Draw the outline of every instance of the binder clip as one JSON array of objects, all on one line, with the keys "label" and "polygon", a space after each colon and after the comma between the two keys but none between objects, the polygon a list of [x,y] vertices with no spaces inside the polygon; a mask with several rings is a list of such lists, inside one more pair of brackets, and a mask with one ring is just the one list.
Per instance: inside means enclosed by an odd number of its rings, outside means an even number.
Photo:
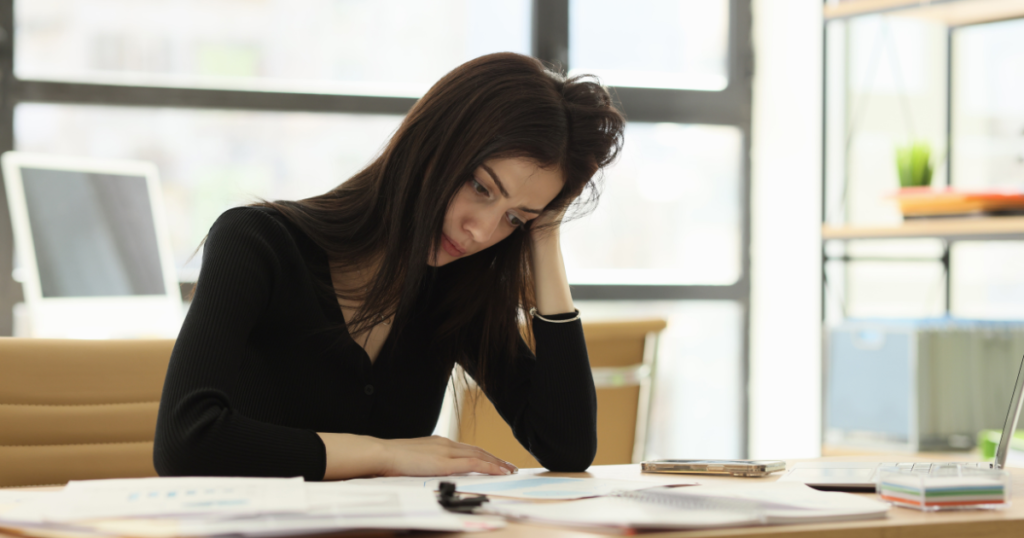
[{"label": "binder clip", "polygon": [[465,513],[472,513],[474,509],[489,501],[487,497],[483,495],[472,497],[461,497],[456,491],[456,484],[447,481],[439,483],[438,501],[445,509],[452,512]]}]

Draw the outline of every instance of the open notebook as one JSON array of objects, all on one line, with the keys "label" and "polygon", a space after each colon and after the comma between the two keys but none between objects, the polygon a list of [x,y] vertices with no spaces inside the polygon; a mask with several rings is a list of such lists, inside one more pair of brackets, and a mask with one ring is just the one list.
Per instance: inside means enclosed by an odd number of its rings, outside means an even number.
[{"label": "open notebook", "polygon": [[622,493],[617,495],[559,503],[528,504],[524,503],[499,503],[487,508],[487,512],[511,518],[550,524],[589,528],[645,529],[689,529],[777,524],[811,523],[884,518],[889,508],[888,504],[873,499],[846,493],[817,491],[805,485],[793,483],[757,483],[757,484],[660,488]]}]

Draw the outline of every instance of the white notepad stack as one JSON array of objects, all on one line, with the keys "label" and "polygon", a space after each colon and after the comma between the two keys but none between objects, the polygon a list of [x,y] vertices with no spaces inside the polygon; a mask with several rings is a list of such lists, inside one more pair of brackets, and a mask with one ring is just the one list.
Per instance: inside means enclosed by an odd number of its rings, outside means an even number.
[{"label": "white notepad stack", "polygon": [[879,475],[878,486],[879,497],[896,505],[928,511],[987,508],[998,509],[1007,507],[1010,502],[1010,476],[1005,470],[966,468],[956,465],[946,468],[941,468],[928,473],[917,473],[898,470],[882,470]]}]

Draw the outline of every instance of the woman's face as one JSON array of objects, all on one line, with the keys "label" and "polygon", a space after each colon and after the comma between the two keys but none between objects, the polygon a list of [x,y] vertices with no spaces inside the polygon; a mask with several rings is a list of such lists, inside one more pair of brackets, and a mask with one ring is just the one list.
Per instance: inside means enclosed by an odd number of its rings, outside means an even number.
[{"label": "woman's face", "polygon": [[432,256],[429,265],[442,266],[457,259],[474,254],[491,246],[507,237],[517,228],[536,218],[545,207],[555,198],[562,188],[564,181],[560,170],[540,168],[534,161],[524,158],[499,158],[486,160],[459,189],[445,216],[441,248]]}]

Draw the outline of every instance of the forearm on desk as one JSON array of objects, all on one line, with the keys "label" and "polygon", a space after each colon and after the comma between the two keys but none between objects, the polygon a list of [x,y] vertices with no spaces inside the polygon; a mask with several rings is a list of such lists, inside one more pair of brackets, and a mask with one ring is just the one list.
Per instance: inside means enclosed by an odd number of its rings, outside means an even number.
[{"label": "forearm on desk", "polygon": [[385,463],[383,455],[383,444],[380,439],[368,436],[338,433],[318,433],[325,446],[326,460],[324,480],[336,480],[380,475],[385,467]]}]

